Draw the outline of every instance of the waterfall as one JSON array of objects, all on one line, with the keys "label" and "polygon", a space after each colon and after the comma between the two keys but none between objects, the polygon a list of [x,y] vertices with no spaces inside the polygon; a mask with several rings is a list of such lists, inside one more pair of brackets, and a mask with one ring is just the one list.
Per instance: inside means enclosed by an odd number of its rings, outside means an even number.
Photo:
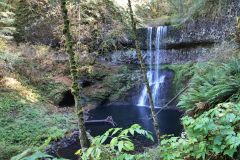
[{"label": "waterfall", "polygon": [[[147,41],[148,49],[147,53],[148,53],[150,57],[149,64],[149,69],[147,73],[147,75],[150,87],[152,92],[152,96],[155,107],[157,107],[159,104],[159,99],[160,94],[159,94],[161,86],[164,83],[165,77],[164,75],[160,75],[160,61],[161,55],[160,57],[161,52],[160,47],[165,47],[161,44],[161,40],[165,38],[166,38],[167,27],[165,26],[160,26],[158,27],[157,27],[155,43],[155,50],[152,49],[152,27],[149,27],[148,30]],[[144,86],[142,90],[138,102],[137,106],[148,106],[148,100],[147,89],[145,85]],[[153,69],[153,67],[155,64],[155,69]],[[154,53],[154,57],[153,55]]]}]

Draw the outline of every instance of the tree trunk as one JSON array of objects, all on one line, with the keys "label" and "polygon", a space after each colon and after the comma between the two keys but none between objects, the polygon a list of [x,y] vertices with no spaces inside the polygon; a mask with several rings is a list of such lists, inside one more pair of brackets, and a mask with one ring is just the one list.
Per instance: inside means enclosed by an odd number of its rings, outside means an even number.
[{"label": "tree trunk", "polygon": [[80,96],[80,87],[78,83],[78,75],[76,63],[75,58],[75,54],[73,50],[73,39],[70,30],[70,21],[68,17],[68,11],[66,5],[66,1],[68,0],[61,0],[61,4],[62,14],[64,22],[64,27],[63,34],[65,35],[66,39],[65,43],[66,49],[67,54],[68,52],[69,57],[70,69],[71,75],[73,82],[71,90],[75,100],[75,106],[78,118],[79,135],[80,143],[82,149],[87,148],[90,146],[90,143],[87,136],[86,129],[84,123],[83,107],[81,103],[80,102],[81,97]]},{"label": "tree trunk", "polygon": [[160,139],[160,132],[158,120],[156,113],[156,112],[153,101],[150,87],[147,76],[146,67],[144,63],[143,58],[142,56],[139,42],[137,38],[137,34],[136,21],[135,21],[133,12],[132,7],[131,0],[128,0],[128,5],[130,12],[132,27],[132,34],[136,50],[138,59],[140,62],[141,69],[143,76],[145,85],[146,85],[149,101],[150,103],[151,111],[153,119],[153,123],[157,138],[157,141],[161,140]]}]

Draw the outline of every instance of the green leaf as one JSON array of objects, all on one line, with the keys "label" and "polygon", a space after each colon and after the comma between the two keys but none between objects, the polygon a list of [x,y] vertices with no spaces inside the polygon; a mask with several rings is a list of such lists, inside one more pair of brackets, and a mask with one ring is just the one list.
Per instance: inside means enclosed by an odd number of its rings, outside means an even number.
[{"label": "green leaf", "polygon": [[135,129],[140,128],[142,127],[138,124],[133,124],[130,128]]},{"label": "green leaf", "polygon": [[107,139],[109,135],[109,132],[106,132],[102,137],[101,135],[101,139],[100,143],[103,144]]},{"label": "green leaf", "polygon": [[111,140],[110,145],[111,147],[115,147],[118,142],[118,138],[116,137],[115,137]]},{"label": "green leaf", "polygon": [[96,153],[96,158],[99,159],[101,155],[102,151],[101,149],[97,148],[96,147],[95,155]]},{"label": "green leaf", "polygon": [[122,152],[122,150],[124,146],[124,142],[122,141],[121,140],[118,144],[118,151],[121,152]]},{"label": "green leaf", "polygon": [[92,153],[93,155],[94,147],[91,147],[89,148],[88,148],[86,152],[86,156],[89,157]]},{"label": "green leaf", "polygon": [[134,137],[134,129],[130,128],[129,130],[132,136],[133,135]]},{"label": "green leaf", "polygon": [[23,159],[24,160],[35,160],[43,158],[53,158],[53,157],[44,153],[37,151],[39,152],[37,152],[30,156]]},{"label": "green leaf", "polygon": [[125,141],[123,149],[127,151],[133,151],[134,149],[134,144],[133,143],[129,141]]},{"label": "green leaf", "polygon": [[222,137],[220,136],[216,136],[214,139],[214,144],[219,145],[223,144],[222,143]]},{"label": "green leaf", "polygon": [[118,132],[119,131],[123,129],[121,128],[115,128],[112,134],[112,136]]},{"label": "green leaf", "polygon": [[146,137],[152,141],[154,141],[154,139],[152,135],[151,136],[151,132],[146,132]]},{"label": "green leaf", "polygon": [[234,149],[227,149],[229,150],[225,150],[224,153],[224,154],[229,156],[232,157],[233,157],[233,154],[237,151]]},{"label": "green leaf", "polygon": [[77,151],[76,150],[75,155],[81,155],[82,154],[82,150],[81,149]]}]

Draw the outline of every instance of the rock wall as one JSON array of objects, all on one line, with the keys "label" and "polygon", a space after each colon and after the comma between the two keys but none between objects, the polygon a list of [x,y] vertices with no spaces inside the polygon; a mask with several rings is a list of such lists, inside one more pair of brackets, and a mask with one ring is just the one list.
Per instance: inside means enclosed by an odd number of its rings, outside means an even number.
[{"label": "rock wall", "polygon": [[[165,49],[166,50],[161,50],[160,49],[161,55],[159,62],[161,64],[182,64],[191,61],[195,62],[196,61],[204,61],[206,56],[207,57],[209,58],[209,53],[211,53],[213,49],[206,47],[197,47],[199,48],[191,49],[173,49],[169,50]],[[103,60],[114,65],[133,64],[139,65],[139,63],[136,52],[135,50],[129,50],[125,51],[119,50],[120,51],[115,51],[110,54],[106,56],[101,58],[101,60]],[[149,54],[146,50],[142,50],[142,55],[146,64],[149,64],[150,58]],[[153,53],[153,59],[155,59],[155,55],[157,54]]]},{"label": "rock wall", "polygon": [[[168,28],[167,37],[165,41],[167,49],[191,48],[206,46],[212,46],[213,44],[223,42],[221,41],[232,39],[236,33],[236,29],[237,17],[240,16],[240,0],[229,0],[228,4],[224,8],[219,16],[214,18],[208,17],[202,17],[188,20],[184,23],[177,27],[169,26]],[[147,29],[145,28],[140,28],[138,31],[139,39],[142,45],[142,49],[144,50],[146,49]],[[155,39],[156,28],[153,28],[153,39]]]},{"label": "rock wall", "polygon": [[[172,63],[175,64],[184,63],[190,61],[201,61],[208,60],[212,55],[215,50],[222,42],[231,40],[235,38],[237,18],[240,14],[240,0],[230,0],[223,10],[219,16],[214,18],[208,17],[201,17],[194,19],[187,20],[186,22],[177,27],[173,26],[168,26],[167,37],[163,41],[164,45],[160,45],[161,51],[161,57],[160,64],[168,64]],[[115,51],[106,56],[102,58],[106,61],[115,64],[138,64],[137,57],[135,51],[127,50],[123,51]],[[146,63],[148,63],[150,58],[147,52],[147,42],[148,28],[138,28],[138,38],[140,42],[143,55]],[[153,42],[152,44],[153,51],[156,47],[154,41],[155,39],[157,28],[155,27],[153,29],[152,38]],[[126,47],[132,47],[133,49],[133,44],[129,43]],[[128,42],[132,42],[130,39]],[[235,44],[234,48],[237,46]]]}]

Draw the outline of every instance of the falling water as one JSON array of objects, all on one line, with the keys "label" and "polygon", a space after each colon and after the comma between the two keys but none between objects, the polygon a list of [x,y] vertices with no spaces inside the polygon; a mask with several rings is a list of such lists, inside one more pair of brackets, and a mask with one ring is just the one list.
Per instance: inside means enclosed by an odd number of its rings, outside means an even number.
[{"label": "falling water", "polygon": [[[148,52],[147,52],[150,56],[149,67],[149,71],[148,69],[147,75],[149,82],[150,87],[152,92],[152,95],[155,107],[157,107],[159,104],[159,99],[160,94],[159,94],[161,86],[164,82],[165,78],[164,74],[160,76],[160,55],[161,53],[160,46],[165,47],[161,44],[161,40],[165,38],[166,37],[167,27],[165,26],[159,26],[161,27],[157,27],[155,43],[155,51],[153,51],[152,46],[152,27],[149,27],[148,30],[148,40],[147,38],[148,44]],[[148,102],[147,89],[145,85],[143,89],[141,92],[141,94],[138,101],[138,106],[148,106]],[[154,71],[153,66],[155,64],[155,69]],[[153,56],[155,59],[153,62]]]}]

